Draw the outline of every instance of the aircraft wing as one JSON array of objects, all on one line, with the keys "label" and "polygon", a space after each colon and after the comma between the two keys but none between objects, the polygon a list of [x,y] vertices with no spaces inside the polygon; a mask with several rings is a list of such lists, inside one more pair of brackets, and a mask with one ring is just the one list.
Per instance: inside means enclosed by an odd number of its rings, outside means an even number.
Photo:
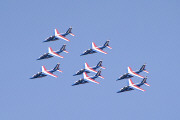
[{"label": "aircraft wing", "polygon": [[85,71],[84,73],[83,71],[83,75],[84,79],[94,83],[99,84],[99,82],[95,81],[95,80],[90,78]]},{"label": "aircraft wing", "polygon": [[97,47],[93,41],[92,44],[92,49],[99,52],[106,54],[108,53],[104,51]]},{"label": "aircraft wing", "polygon": [[70,40],[64,37],[59,33],[57,29],[55,29],[55,36],[61,39],[65,40],[69,42]]},{"label": "aircraft wing", "polygon": [[49,47],[48,50],[49,50],[49,54],[50,54],[57,57],[63,58],[65,57],[61,56],[55,52],[53,51],[51,47]]},{"label": "aircraft wing", "polygon": [[134,89],[140,90],[141,91],[145,91],[145,90],[137,86],[133,83],[131,79],[129,79],[129,86],[133,88]]},{"label": "aircraft wing", "polygon": [[96,71],[90,67],[89,66],[86,62],[85,65],[85,69],[92,72],[97,73],[97,71]]},{"label": "aircraft wing", "polygon": [[133,71],[132,70],[129,66],[128,68],[128,73],[135,76],[142,78],[144,78],[144,77],[138,74]]},{"label": "aircraft wing", "polygon": [[42,72],[47,75],[49,75],[53,77],[57,78],[57,76],[53,74],[46,70],[46,69],[43,65],[42,68]]},{"label": "aircraft wing", "polygon": [[66,38],[59,34],[60,35],[55,36],[69,42],[70,40]]}]

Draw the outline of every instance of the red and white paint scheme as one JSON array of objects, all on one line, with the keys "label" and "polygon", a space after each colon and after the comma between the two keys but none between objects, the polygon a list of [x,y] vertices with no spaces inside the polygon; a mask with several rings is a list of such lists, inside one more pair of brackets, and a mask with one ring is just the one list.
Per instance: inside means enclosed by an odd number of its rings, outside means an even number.
[{"label": "red and white paint scheme", "polygon": [[92,49],[99,52],[106,54],[108,54],[108,53],[102,50],[98,47],[96,45],[93,41],[92,43]]},{"label": "red and white paint scheme", "polygon": [[112,49],[112,47],[108,46],[106,46],[110,49]]},{"label": "red and white paint scheme", "polygon": [[86,62],[85,64],[85,69],[92,72],[97,73],[97,71],[96,71],[90,67]]},{"label": "red and white paint scheme", "polygon": [[147,83],[143,83],[147,86],[151,86]]},{"label": "red and white paint scheme", "polygon": [[56,70],[62,73],[64,71],[58,70]]},{"label": "red and white paint scheme", "polygon": [[105,67],[101,66],[99,66],[103,69],[107,69]]},{"label": "red and white paint scheme", "polygon": [[57,29],[55,29],[55,36],[59,38],[69,42],[70,40],[64,37],[59,33]]},{"label": "red and white paint scheme", "polygon": [[75,36],[73,33],[69,33],[70,35]]},{"label": "red and white paint scheme", "polygon": [[94,83],[98,84],[100,83],[96,81],[88,76],[86,72],[83,72],[83,75],[84,79]]},{"label": "red and white paint scheme", "polygon": [[143,70],[144,72],[149,73],[147,70]]},{"label": "red and white paint scheme", "polygon": [[47,70],[43,65],[42,67],[42,72],[47,75],[49,75],[56,78],[59,77],[53,74],[48,71]]},{"label": "red and white paint scheme", "polygon": [[62,50],[64,51],[62,52],[69,53],[68,51],[64,50]]},{"label": "red and white paint scheme", "polygon": [[134,76],[141,77],[139,78],[144,78],[144,77],[138,74],[133,71],[132,70],[129,66],[128,69],[128,73]]},{"label": "red and white paint scheme", "polygon": [[49,54],[50,54],[57,57],[63,58],[65,57],[61,56],[55,52],[53,51],[51,47],[49,47],[48,50]]},{"label": "red and white paint scheme", "polygon": [[144,92],[145,90],[137,86],[133,83],[131,79],[129,79],[129,86],[133,88]]},{"label": "red and white paint scheme", "polygon": [[97,76],[99,77],[103,79],[105,78],[102,76]]}]

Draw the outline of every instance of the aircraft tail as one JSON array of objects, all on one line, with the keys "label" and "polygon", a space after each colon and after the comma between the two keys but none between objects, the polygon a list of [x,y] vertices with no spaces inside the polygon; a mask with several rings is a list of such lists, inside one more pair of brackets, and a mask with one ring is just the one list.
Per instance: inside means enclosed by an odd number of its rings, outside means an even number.
[{"label": "aircraft tail", "polygon": [[145,66],[146,68],[146,64],[142,65],[142,66],[139,71],[142,72],[143,71],[147,73],[148,73],[150,72],[146,71]]},{"label": "aircraft tail", "polygon": [[66,34],[70,34],[70,35],[74,36],[76,35],[72,34],[72,27],[71,27],[67,30]]},{"label": "aircraft tail", "polygon": [[60,51],[62,51],[66,53],[70,53],[67,51],[66,50],[66,44],[65,44],[61,47]]},{"label": "aircraft tail", "polygon": [[110,48],[108,49],[112,49],[109,45],[109,40],[107,40],[104,45],[103,47],[105,48],[106,47]]},{"label": "aircraft tail", "polygon": [[102,66],[102,60],[101,59],[97,65],[96,64],[96,68],[102,67],[100,68],[104,69],[106,68]]},{"label": "aircraft tail", "polygon": [[100,69],[95,76],[98,77],[99,77],[103,79],[105,78],[101,76],[101,69]]},{"label": "aircraft tail", "polygon": [[151,86],[147,83],[146,79],[147,81],[147,76],[142,80],[141,84],[145,84],[147,86]]},{"label": "aircraft tail", "polygon": [[56,71],[62,72],[59,68],[60,64],[59,62],[54,68],[53,70]]}]

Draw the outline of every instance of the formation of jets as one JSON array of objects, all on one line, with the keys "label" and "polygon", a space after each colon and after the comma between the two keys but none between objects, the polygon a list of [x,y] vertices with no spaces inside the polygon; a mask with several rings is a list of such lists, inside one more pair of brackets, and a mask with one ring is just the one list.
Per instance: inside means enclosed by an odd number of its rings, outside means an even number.
[{"label": "formation of jets", "polygon": [[[134,90],[137,89],[135,90],[146,91],[143,89],[139,87],[145,84],[146,86],[150,86],[147,82],[147,77],[148,76],[144,77],[140,75],[138,75],[142,72],[150,73],[145,69],[146,65],[145,63],[139,70],[135,71],[133,71],[129,66],[128,69],[128,73],[126,73],[120,76],[117,80],[117,81],[119,80],[128,79],[129,83],[128,81],[129,85],[124,87],[120,89],[121,90],[116,93],[120,93],[122,92]],[[130,78],[131,78],[135,76],[141,78],[143,78],[143,80],[139,83],[134,84]]]},{"label": "formation of jets", "polygon": [[[143,85],[151,86],[147,83],[147,77],[144,77],[139,74],[142,72],[150,73],[145,69],[146,65],[145,63],[139,70],[133,71],[129,66],[128,69],[128,73],[126,73],[120,76],[117,80],[117,81],[125,79],[128,79],[128,85],[120,89],[117,93],[119,93],[127,91],[135,90],[145,91],[144,89],[140,88]],[[101,75],[102,69],[106,69],[104,68],[106,67],[102,66],[102,60],[100,60],[96,66],[90,67],[87,62],[84,64],[84,68],[76,72],[73,76],[81,75],[84,77],[80,79],[72,84],[72,86],[81,85],[79,84],[84,84],[92,82],[93,83],[100,84],[99,82],[94,79],[100,78],[103,79],[105,78],[102,76]],[[59,54],[63,53],[62,52],[68,53],[68,51],[66,51],[66,44],[64,44],[59,50],[55,51],[50,47],[48,47],[48,52],[40,56],[37,60],[49,59],[50,58],[54,57],[65,58]],[[57,71],[62,72],[59,68],[60,64],[59,62],[53,69],[49,70],[46,69],[45,66],[42,66],[42,70],[36,74],[35,74],[29,79],[41,78],[47,76],[51,76],[56,78],[59,77],[54,74],[53,73]],[[47,38],[44,42],[49,42],[59,40],[64,40],[69,42],[70,41],[66,36],[70,34],[70,35],[75,36],[72,32],[72,27],[71,27],[64,33],[59,33],[57,29],[54,30],[54,35],[51,36]],[[106,48],[112,49],[109,45],[110,40],[108,40],[101,46],[96,46],[96,45],[93,41],[92,43],[92,47],[84,52],[80,56],[88,55],[89,54],[93,54],[99,52],[105,54],[107,54],[108,53],[104,51],[104,48],[108,47]],[[139,83],[133,83],[131,78],[135,76],[144,79]],[[94,76],[90,76],[87,74],[92,73],[90,72],[95,73]]]},{"label": "formation of jets", "polygon": [[[91,82],[98,84],[100,83],[94,80],[99,77],[100,78],[104,79],[105,78],[101,76],[101,70],[106,68],[102,66],[102,60],[100,60],[96,66],[92,67],[91,67],[86,63],[85,62],[84,68],[80,70],[75,74],[73,76],[79,75],[83,74],[83,78],[82,78],[74,83],[72,86],[79,85],[79,84],[83,84]],[[96,73],[94,76],[88,76],[87,74],[91,72]],[[95,70],[97,69],[100,68],[100,70],[98,71]]]},{"label": "formation of jets", "polygon": [[131,79],[128,80],[129,84],[129,85],[124,87],[120,89],[121,90],[116,93],[119,93],[127,91],[135,90],[136,89],[142,91],[146,91],[143,89],[139,87],[143,85],[144,85],[144,84],[148,86],[151,86],[146,82],[147,78],[146,76],[140,83],[138,83],[134,84]]},{"label": "formation of jets", "polygon": [[[64,44],[59,50],[56,51],[52,51],[54,50],[50,47],[48,47],[48,53],[46,53],[40,56],[37,60],[40,60],[47,59],[51,58],[55,56],[55,57],[64,58],[64,57],[60,55],[60,53],[65,52],[65,53],[69,53],[70,52],[66,51],[66,44]],[[48,37],[44,42],[47,42],[59,40],[61,39],[69,42],[70,40],[65,37],[70,34],[70,35],[75,36],[72,32],[72,27],[71,27],[66,31],[68,32],[63,33],[59,33],[57,29],[54,30],[54,32],[55,32],[53,36]],[[31,77],[30,79],[41,78],[46,76],[48,75],[56,78],[59,77],[53,74],[56,71],[62,72],[63,71],[59,70],[59,67],[60,63],[58,63],[55,67],[55,68],[51,70],[47,70],[43,65],[42,68],[41,72],[39,72]]]},{"label": "formation of jets", "polygon": [[100,68],[104,69],[106,68],[102,66],[102,60],[100,60],[97,65],[93,67],[89,67],[89,66],[86,62],[85,64],[85,68],[80,70],[77,72],[75,72],[77,73],[72,76],[74,76],[83,74],[83,72],[89,73],[92,72],[97,73],[96,69]]}]

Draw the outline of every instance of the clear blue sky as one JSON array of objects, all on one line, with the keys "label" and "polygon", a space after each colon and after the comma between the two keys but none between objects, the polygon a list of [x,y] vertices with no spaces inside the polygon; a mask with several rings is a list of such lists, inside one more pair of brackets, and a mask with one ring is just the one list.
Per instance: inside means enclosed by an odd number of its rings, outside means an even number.
[{"label": "clear blue sky", "polygon": [[[0,25],[1,47],[1,60],[0,64],[1,68],[0,73],[1,77],[0,82],[0,120],[130,120],[134,119],[141,120],[171,120],[169,119],[179,120],[180,98],[179,96],[180,92],[179,86],[180,82],[179,76],[180,62],[179,50],[180,40],[180,1],[176,0],[138,0],[134,1],[126,0],[113,0],[109,1],[101,0],[97,1],[83,0],[53,0],[49,1],[45,0],[30,1],[18,0],[14,1],[7,0],[5,1],[0,1],[0,10],[1,20]],[[134,91],[118,94],[116,92],[127,84],[127,80],[115,82],[119,76],[127,71],[127,67],[131,66],[133,70],[139,69],[143,63],[147,63],[147,70],[151,73],[147,74],[143,73],[143,76],[148,75],[148,82],[152,87],[141,86],[147,92]],[[103,65],[108,69],[101,71],[105,79],[96,79],[102,84],[98,85],[92,83],[73,87],[70,85],[83,76],[71,76],[78,70],[82,68],[84,63],[88,62],[90,66],[94,65],[103,58]],[[57,62],[61,63],[60,67],[63,73],[54,73],[60,77],[56,79],[49,76],[41,79],[28,79],[34,74],[41,70],[41,66],[45,65],[47,69],[53,68]],[[53,34],[53,29],[57,28],[60,32],[64,32],[71,26],[76,37],[67,36],[72,42],[67,42],[62,40],[54,42],[42,43],[47,37]],[[62,53],[64,60],[56,57],[47,60],[35,61],[40,55],[46,52],[48,47],[52,47],[55,50],[59,49],[63,44],[67,44],[67,50],[69,54]],[[82,52],[91,47],[91,42],[95,42],[98,45],[104,44],[107,39],[110,39],[110,45],[113,49],[104,49],[110,54],[106,55],[100,53],[86,56],[79,56]],[[132,80],[136,83],[142,80],[134,77]]]}]

